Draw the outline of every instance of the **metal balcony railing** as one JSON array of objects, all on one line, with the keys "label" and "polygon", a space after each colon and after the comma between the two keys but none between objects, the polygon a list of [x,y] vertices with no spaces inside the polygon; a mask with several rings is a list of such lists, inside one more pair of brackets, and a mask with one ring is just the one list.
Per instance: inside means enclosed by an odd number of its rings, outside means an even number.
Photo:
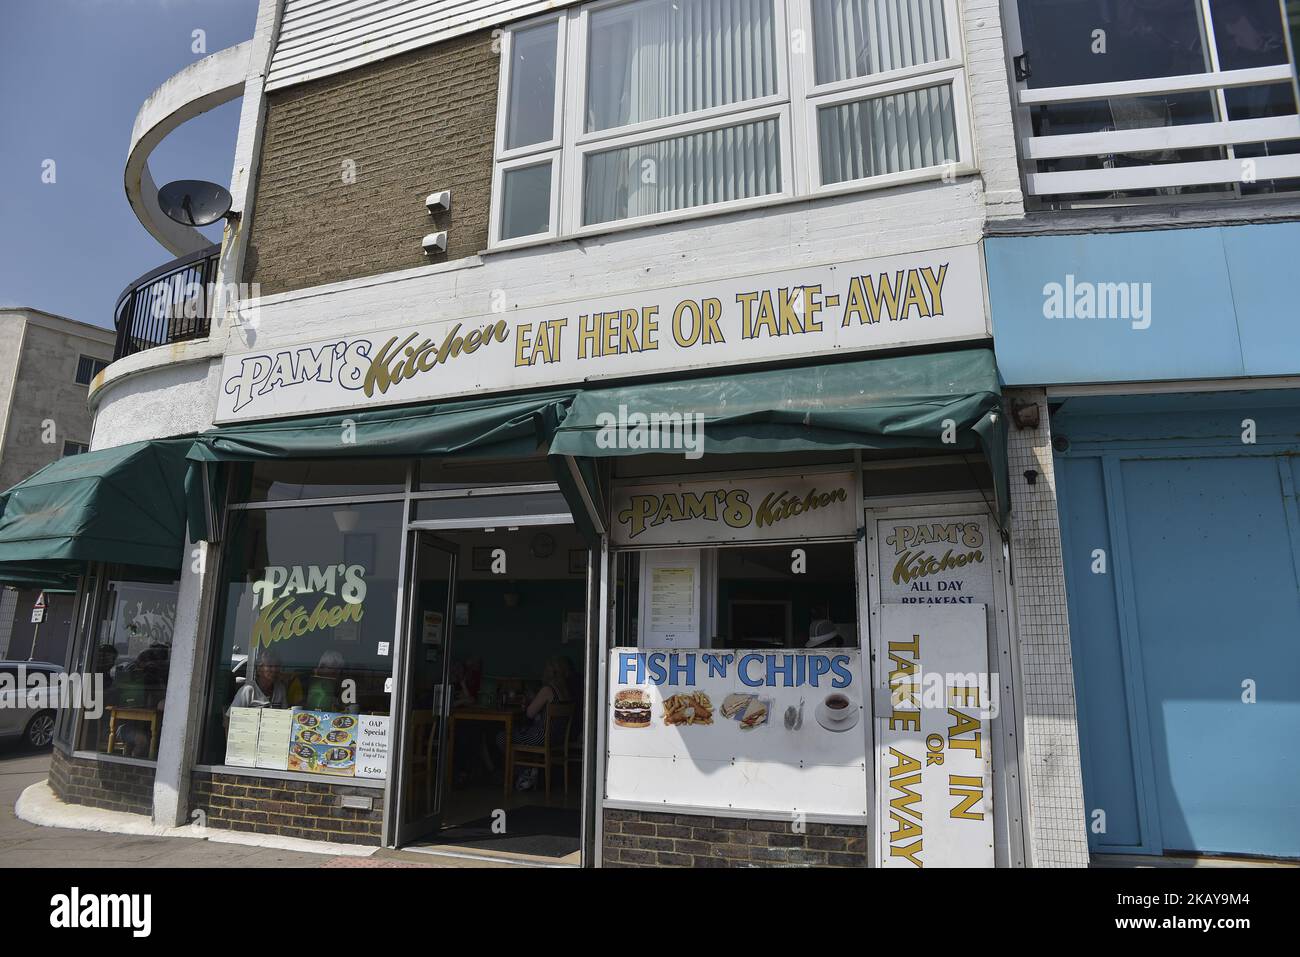
[{"label": "metal balcony railing", "polygon": [[[1047,201],[1078,205],[1160,201],[1163,197],[1195,195],[1218,198],[1295,190],[1300,183],[1300,120],[1293,101],[1286,113],[1227,119],[1226,91],[1257,89],[1293,82],[1290,64],[1189,75],[1085,85],[1019,90],[1019,104],[1036,113],[1035,134],[1025,138],[1021,145],[1022,158],[1029,164],[1028,192]],[[1053,115],[1069,117],[1069,106],[1106,106],[1111,122],[1092,130],[1054,130]],[[1195,94],[1213,98],[1219,107],[1215,121],[1177,124],[1171,104]]]},{"label": "metal balcony railing", "polygon": [[114,360],[148,349],[177,342],[206,337],[209,331],[211,294],[217,275],[221,245],[217,244],[192,254],[174,260],[142,276],[129,285],[119,297],[115,311],[116,342]]}]

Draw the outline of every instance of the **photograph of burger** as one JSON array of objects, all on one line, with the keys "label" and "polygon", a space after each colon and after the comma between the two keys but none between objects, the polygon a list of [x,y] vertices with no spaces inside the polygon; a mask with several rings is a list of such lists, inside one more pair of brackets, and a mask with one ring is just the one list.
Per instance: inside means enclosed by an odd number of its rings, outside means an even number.
[{"label": "photograph of burger", "polygon": [[649,727],[651,719],[651,702],[648,694],[640,689],[633,688],[617,691],[614,701],[614,724],[619,727],[638,728]]}]

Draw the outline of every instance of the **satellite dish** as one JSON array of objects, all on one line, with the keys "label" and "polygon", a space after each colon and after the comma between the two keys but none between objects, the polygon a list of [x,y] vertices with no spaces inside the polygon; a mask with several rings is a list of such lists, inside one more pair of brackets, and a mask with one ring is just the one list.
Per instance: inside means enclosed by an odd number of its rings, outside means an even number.
[{"label": "satellite dish", "polygon": [[232,206],[232,197],[226,189],[215,183],[193,180],[178,180],[159,188],[158,199],[161,209],[171,219],[187,226],[207,226],[226,216]]}]

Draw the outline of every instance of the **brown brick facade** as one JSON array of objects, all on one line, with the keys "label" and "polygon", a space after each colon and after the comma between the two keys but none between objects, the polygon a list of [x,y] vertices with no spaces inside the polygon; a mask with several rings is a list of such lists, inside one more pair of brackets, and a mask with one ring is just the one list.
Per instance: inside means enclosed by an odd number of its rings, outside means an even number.
[{"label": "brown brick facade", "polygon": [[866,826],[806,823],[801,834],[795,832],[792,822],[607,809],[603,811],[604,825],[602,864],[608,867],[866,867],[870,856]]},{"label": "brown brick facade", "polygon": [[[462,258],[487,246],[499,62],[490,31],[482,31],[269,95],[244,281],[260,283],[262,295]],[[452,211],[431,217],[423,202],[430,192],[443,189],[452,190]],[[448,230],[448,252],[427,257],[420,244],[425,233]],[[344,161],[355,165],[355,182],[345,182]]]},{"label": "brown brick facade", "polygon": [[155,768],[150,767],[75,757],[56,747],[52,751],[48,778],[51,788],[60,799],[67,803],[147,815],[152,815]]},{"label": "brown brick facade", "polygon": [[[208,826],[319,841],[372,845],[382,843],[383,790],[331,783],[194,771],[191,784],[191,819],[195,810],[203,810]],[[345,795],[371,799],[371,809],[355,809],[341,806]]]}]

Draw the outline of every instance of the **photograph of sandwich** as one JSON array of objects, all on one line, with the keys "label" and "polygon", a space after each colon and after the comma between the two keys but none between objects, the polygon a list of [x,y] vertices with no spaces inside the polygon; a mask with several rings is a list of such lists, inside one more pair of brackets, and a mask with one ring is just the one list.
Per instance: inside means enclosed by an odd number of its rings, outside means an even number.
[{"label": "photograph of sandwich", "polygon": [[751,730],[768,722],[771,699],[761,698],[755,693],[733,693],[726,696],[721,707],[722,717],[739,722],[742,730]]},{"label": "photograph of sandwich", "polygon": [[724,718],[730,719],[737,718],[758,695],[753,694],[739,693],[733,693],[726,696],[721,707],[721,713]]},{"label": "photograph of sandwich", "polygon": [[747,706],[739,718],[741,729],[746,731],[751,730],[766,723],[768,719],[771,700],[755,697]]},{"label": "photograph of sandwich", "polygon": [[615,694],[614,707],[614,722],[617,727],[642,728],[650,726],[651,716],[651,704],[649,696],[644,690],[632,688],[619,691]]},{"label": "photograph of sandwich", "polygon": [[674,695],[664,700],[664,721],[666,725],[672,726],[701,724],[710,726],[713,722],[713,706],[711,701],[703,691],[697,691],[693,693],[682,693]]}]

